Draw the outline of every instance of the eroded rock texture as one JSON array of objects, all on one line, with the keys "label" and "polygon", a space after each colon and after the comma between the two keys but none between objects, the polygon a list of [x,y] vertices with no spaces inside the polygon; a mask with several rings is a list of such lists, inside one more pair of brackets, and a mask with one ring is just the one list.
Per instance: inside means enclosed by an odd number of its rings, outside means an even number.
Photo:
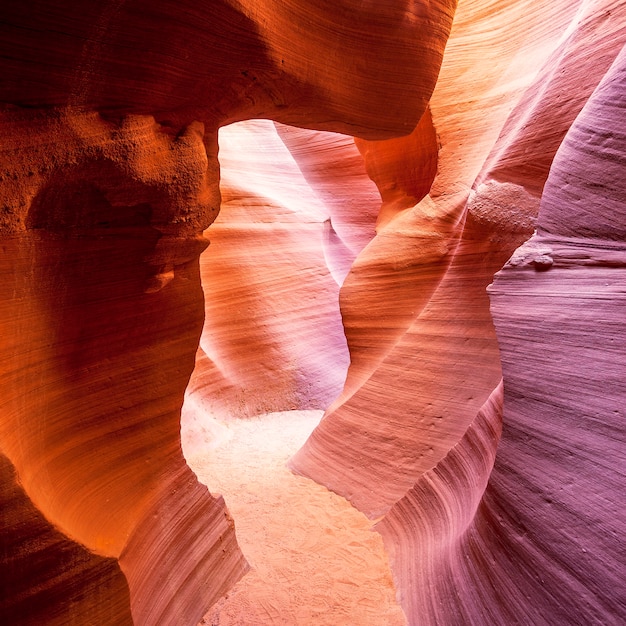
[{"label": "eroded rock texture", "polygon": [[206,232],[212,243],[201,259],[202,284],[206,294],[204,329],[184,411],[184,441],[190,453],[198,436],[204,440],[204,415],[248,417],[277,410],[325,408],[341,393],[349,358],[339,307],[339,289],[354,259],[372,237],[380,199],[351,137],[319,131],[313,132],[258,120],[232,125],[220,130],[220,150],[222,206],[220,215]]},{"label": "eroded rock texture", "polygon": [[181,451],[181,407],[185,446],[211,434],[204,417],[217,414],[240,418],[278,410],[325,408],[325,418],[289,466],[345,496],[376,523],[392,556],[401,603],[410,624],[618,624],[624,622],[624,425],[624,154],[626,5],[620,0],[467,0],[405,0],[382,3],[352,0],[168,2],[3,2],[0,11],[0,230],[0,264],[2,515],[2,621],[28,624],[192,624],[247,571],[226,506],[194,478]]},{"label": "eroded rock texture", "polygon": [[[617,3],[520,3],[463,3],[459,6],[430,109],[436,136],[436,174],[425,197],[405,183],[406,161],[394,180],[389,153],[399,149],[429,172],[428,118],[424,118],[411,139],[358,143],[384,201],[377,236],[357,259],[342,289],[341,302],[351,355],[347,386],[304,448],[292,459],[292,467],[331,486],[373,517],[385,516],[378,525],[393,556],[402,600],[411,624],[621,623],[626,609],[617,578],[624,575],[623,550],[616,528],[624,525],[615,503],[624,497],[623,425],[617,404],[623,403],[624,386],[621,295],[610,295],[621,270],[621,216],[624,204],[622,131],[616,120],[623,116],[623,89],[610,66],[625,42],[624,5]],[[541,214],[547,229],[559,232],[566,270],[553,272],[553,245],[540,234],[524,274],[505,268],[492,291],[497,335],[492,324],[485,290],[498,266],[533,232],[544,186],[555,152],[566,136],[542,200],[559,206]],[[504,373],[504,430],[490,487],[480,503],[498,441],[498,380]],[[613,91],[600,87],[575,125],[571,125],[606,72]],[[587,264],[603,266],[606,275],[582,273]],[[597,475],[608,462],[606,482]],[[585,557],[594,563],[585,577]]]},{"label": "eroded rock texture", "polygon": [[626,607],[622,580],[625,554],[620,535],[626,521],[620,504],[624,497],[624,438],[623,405],[626,373],[622,338],[624,314],[623,274],[624,270],[623,230],[624,196],[623,172],[625,143],[622,123],[626,101],[624,87],[626,54],[621,53],[572,125],[556,155],[542,195],[536,234],[514,253],[489,290],[502,359],[504,382],[504,419],[501,439],[485,495],[478,501],[494,459],[491,444],[497,437],[497,395],[492,395],[460,441],[435,468],[425,473],[377,526],[393,552],[408,614],[418,623],[617,624],[623,623]]},{"label": "eroded rock texture", "polygon": [[[7,459],[7,508],[3,507],[3,583],[2,621],[76,623],[192,624],[246,571],[223,500],[211,496],[187,467],[180,446],[180,409],[195,360],[205,311],[198,258],[207,243],[201,232],[214,220],[219,206],[217,129],[231,121],[261,117],[377,139],[407,133],[417,123],[432,93],[453,15],[454,1],[376,4],[356,2],[135,2],[3,2],[0,11],[0,84],[1,270],[2,384],[0,446]],[[346,226],[356,222],[337,202],[312,224],[307,217],[292,234],[288,218],[282,228],[294,242],[309,232],[325,243],[321,257],[314,245],[303,263],[324,274],[308,293],[320,292],[326,350],[308,365],[295,338],[283,346],[287,333],[258,333],[258,355],[268,360],[270,372],[287,370],[266,403],[272,408],[281,394],[303,406],[326,403],[341,387],[340,364],[348,358],[336,308],[327,313],[340,281],[364,238]],[[212,355],[211,343],[223,343],[239,358],[232,339],[219,333],[224,320],[208,315],[213,338],[202,340],[202,352]],[[250,281],[238,280],[234,261],[221,276],[250,291],[249,307],[258,301],[260,267]],[[274,380],[225,360],[216,365],[257,385]],[[216,237],[229,241],[229,213]],[[297,318],[298,312],[279,302],[275,311]],[[300,284],[290,300],[304,311]],[[245,251],[245,224],[236,248]],[[239,347],[255,353],[247,339]],[[293,359],[293,366],[284,369],[283,359]],[[258,409],[252,401],[242,414]]]},{"label": "eroded rock texture", "polygon": [[[626,594],[622,583],[626,550],[620,538],[626,519],[624,512],[624,398],[626,375],[624,345],[626,257],[624,247],[626,136],[623,121],[626,110],[626,50],[622,51],[573,124],[557,152],[544,189],[536,235],[519,249],[497,277],[491,290],[492,308],[502,350],[506,408],[503,438],[477,526],[482,532],[497,520],[499,532],[485,542],[502,570],[508,571],[507,562],[525,562],[522,581],[536,601],[521,614],[537,623],[620,624],[625,616]],[[512,585],[505,573],[503,587]]]}]

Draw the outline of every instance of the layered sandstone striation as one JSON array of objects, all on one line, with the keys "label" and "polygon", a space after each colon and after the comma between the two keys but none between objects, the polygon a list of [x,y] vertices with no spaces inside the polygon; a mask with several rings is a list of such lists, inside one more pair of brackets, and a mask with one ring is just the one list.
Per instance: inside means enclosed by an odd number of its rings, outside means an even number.
[{"label": "layered sandstone striation", "polygon": [[620,0],[467,0],[365,2],[354,0],[169,2],[10,2],[0,7],[0,305],[2,398],[0,402],[2,588],[0,622],[31,624],[195,624],[247,571],[224,500],[198,481],[184,459],[180,437],[189,456],[215,439],[209,417],[242,419],[277,411],[325,409],[323,420],[288,465],[346,498],[373,521],[384,538],[405,616],[410,624],[620,624],[626,619],[624,533],[624,251],[626,71],[626,5]]},{"label": "layered sandstone striation", "polygon": [[185,443],[192,446],[194,438],[202,433],[202,415],[246,417],[283,409],[325,409],[341,391],[349,358],[338,303],[340,286],[352,262],[368,240],[374,236],[374,225],[380,202],[375,185],[368,179],[360,156],[350,137],[319,131],[315,133],[262,120],[234,124],[220,130],[220,151],[222,208],[219,216],[206,232],[212,243],[201,259],[202,284],[206,295],[204,328],[184,415]]},{"label": "layered sandstone striation", "polygon": [[[626,368],[623,340],[624,329],[626,254],[624,248],[626,137],[623,124],[626,107],[626,50],[622,50],[570,128],[555,157],[543,192],[536,235],[518,250],[496,278],[491,289],[492,308],[502,352],[506,410],[502,442],[477,523],[483,545],[492,554],[500,572],[509,570],[508,562],[528,563],[520,572],[522,582],[534,599],[534,607],[523,607],[519,612],[538,623],[618,624],[624,621],[626,598],[622,583],[626,553],[620,537],[626,519],[621,503],[624,497],[624,399]],[[496,521],[499,532],[490,537],[484,534]],[[502,586],[509,589],[513,580],[504,574]]]},{"label": "layered sandstone striation", "polygon": [[[619,273],[620,207],[624,204],[622,148],[616,120],[622,113],[616,78],[610,102],[596,108],[601,124],[587,112],[586,137],[572,124],[625,43],[624,6],[614,2],[558,5],[520,2],[509,6],[470,2],[459,6],[430,109],[412,139],[382,142],[357,142],[383,200],[376,236],[355,262],[340,295],[351,359],[345,390],[304,447],[291,461],[293,469],[328,484],[374,518],[384,516],[378,525],[393,556],[402,601],[411,623],[620,623],[626,609],[614,575],[623,570],[616,527],[623,527],[613,496],[597,501],[590,491],[575,504],[566,499],[553,510],[554,474],[564,479],[557,489],[573,492],[577,480],[566,467],[609,464],[608,489],[613,493],[624,470],[619,450],[624,432],[612,396],[586,400],[601,379],[622,398],[624,373],[612,347],[619,341],[620,296],[599,296],[598,306],[588,305],[587,326],[576,324],[579,343],[593,370],[589,392],[578,398],[579,384],[569,383],[569,338],[563,338],[562,355],[552,334],[531,334],[534,315],[544,318],[537,301],[525,300],[526,281],[553,264],[549,243],[539,236],[529,263],[534,272],[512,279],[505,301],[506,269],[492,291],[496,329],[485,290],[500,265],[533,233],[544,187],[556,150],[582,141],[578,154],[571,146],[556,164],[563,173],[553,189],[565,189],[558,211],[561,226],[566,225],[568,272],[545,289],[560,289],[570,279],[573,290],[586,292],[588,278],[575,278],[571,270],[591,252],[576,253],[578,233],[593,232],[596,218],[605,225],[597,254],[613,277],[604,286],[610,290]],[[407,160],[413,158],[423,174],[430,171],[428,153],[438,165],[427,195],[406,183]],[[597,456],[582,448],[587,428],[580,423],[590,411],[610,441],[597,442]],[[499,440],[497,385],[504,374],[504,430],[491,485],[480,502]],[[514,309],[521,347],[530,341],[537,355],[537,370],[531,375],[525,352],[498,320],[508,320]],[[557,452],[546,449],[547,442],[561,439],[561,430],[549,416],[555,411],[579,433]],[[556,302],[546,321],[555,333],[568,308],[580,310],[573,293]],[[580,554],[586,543],[597,546],[596,581],[585,581]],[[396,174],[385,166],[395,149],[402,164]],[[434,145],[423,128],[432,123],[438,140]],[[557,383],[544,380],[551,367],[559,373]],[[593,347],[596,325],[606,342]],[[541,535],[546,524],[553,530],[548,541]],[[509,375],[525,381],[520,391]],[[597,165],[584,154],[598,152]],[[606,533],[597,529],[607,518]],[[585,303],[597,296],[579,295]],[[606,445],[609,461],[599,452]],[[532,406],[523,397],[538,398]]]},{"label": "layered sandstone striation", "polygon": [[[380,142],[358,142],[372,179],[378,184],[383,202],[376,237],[355,261],[341,291],[341,308],[352,360],[346,386],[325,420],[293,462],[294,469],[332,486],[374,517],[384,514],[424,472],[436,465],[459,439],[501,378],[498,345],[492,323],[485,289],[507,258],[533,232],[541,191],[551,159],[565,132],[625,40],[620,3],[561,7],[521,2],[506,9],[499,4],[468,3],[458,8],[439,79],[427,112],[410,138]],[[588,32],[588,45],[597,46],[600,59],[581,59],[580,40]],[[574,98],[564,98],[563,85],[572,89],[582,65],[585,69],[584,85]],[[568,101],[562,107],[538,106],[537,92]],[[431,171],[432,183],[425,184],[416,176],[406,176],[411,167],[423,174]],[[359,456],[356,462],[344,453],[346,437]],[[532,172],[526,172],[521,153],[527,154]],[[523,29],[512,17],[525,13]],[[403,167],[390,168],[394,154]],[[473,60],[482,55],[490,60],[479,64]],[[550,128],[545,136],[537,129]],[[530,118],[534,127],[523,123]]]},{"label": "layered sandstone striation", "polygon": [[[2,70],[0,129],[2,264],[1,300],[2,354],[1,449],[7,460],[7,514],[3,508],[2,618],[29,623],[192,624],[247,570],[236,544],[233,524],[220,498],[214,498],[189,469],[180,450],[180,414],[184,393],[195,363],[205,312],[198,259],[208,242],[201,236],[220,208],[217,128],[233,121],[259,117],[378,139],[406,133],[417,123],[432,93],[453,15],[454,1],[395,3],[383,8],[350,0],[309,4],[274,2],[153,3],[135,2],[4,2],[0,11],[0,51]],[[321,290],[329,338],[322,358],[307,367],[298,340],[282,347],[287,332],[257,334],[274,372],[284,357],[295,360],[268,404],[287,391],[300,405],[323,404],[341,387],[340,364],[347,359],[337,311],[327,315],[329,303],[364,237],[345,232],[353,221],[337,206],[314,225],[305,220],[292,239],[312,233],[334,261],[326,266],[314,245],[306,261],[324,274],[310,291]],[[227,349],[220,366],[258,386],[254,370],[248,380]],[[220,320],[213,319],[215,339],[202,344],[211,357],[210,342],[233,344],[219,335]],[[259,272],[245,282],[256,303]],[[315,381],[330,363],[333,369],[326,379]]]},{"label": "layered sandstone striation", "polygon": [[[200,217],[210,209],[212,197],[201,125],[193,125],[174,140],[157,128],[152,117],[134,115],[115,127],[94,113],[57,112],[33,116],[23,111],[6,112],[3,121],[3,200],[6,234],[3,240],[2,272],[3,384],[2,449],[14,466],[21,485],[37,511],[59,532],[95,555],[114,559],[126,578],[125,591],[134,619],[144,623],[170,622],[175,614],[192,621],[203,613],[192,590],[184,586],[195,577],[204,580],[221,563],[237,577],[245,569],[221,501],[212,498],[187,467],[180,448],[179,414],[203,321],[203,302],[196,257],[207,245],[184,218],[188,212]],[[180,561],[169,594],[158,593],[165,606],[148,599],[163,580],[154,562]],[[92,577],[76,577],[70,595],[90,595],[103,584],[96,569]],[[59,624],[96,618],[76,617],[74,604],[50,593],[41,601],[65,606],[68,614],[59,616]],[[216,520],[204,537],[194,531],[202,515]],[[31,523],[25,510],[13,522],[18,526]],[[29,603],[39,605],[40,591],[34,586]],[[164,532],[163,520],[172,515],[178,520]],[[213,587],[205,595],[217,600],[221,590]],[[28,597],[28,579],[19,594]],[[17,575],[5,567],[5,575],[12,580]],[[142,549],[146,541],[155,554]],[[120,619],[111,611],[110,623]],[[216,550],[226,544],[225,555]]]}]

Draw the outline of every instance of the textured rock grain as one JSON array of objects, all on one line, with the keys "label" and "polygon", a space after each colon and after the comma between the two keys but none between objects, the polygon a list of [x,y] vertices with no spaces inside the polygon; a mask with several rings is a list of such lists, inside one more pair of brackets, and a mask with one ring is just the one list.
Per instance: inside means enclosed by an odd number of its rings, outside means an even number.
[{"label": "textured rock grain", "polygon": [[[426,113],[410,138],[377,142],[357,141],[370,175],[379,187],[383,202],[376,236],[357,258],[339,294],[351,361],[344,390],[304,448],[291,460],[293,469],[329,485],[374,517],[383,514],[410,488],[423,472],[433,468],[459,440],[501,378],[498,348],[485,291],[494,274],[519,245],[533,233],[539,202],[537,186],[526,189],[519,175],[495,180],[483,175],[480,170],[499,167],[493,151],[501,133],[500,150],[514,140],[506,130],[533,104],[520,105],[526,93],[538,91],[537,76],[543,76],[542,87],[558,90],[565,80],[560,73],[557,86],[551,83],[554,58],[566,57],[571,38],[592,27],[606,58],[616,55],[625,31],[618,23],[601,18],[606,8],[526,2],[508,4],[469,2],[458,7],[438,82]],[[578,78],[574,60],[563,66],[572,87]],[[588,85],[600,80],[603,64],[598,62],[586,78]],[[541,150],[553,155],[557,145],[551,137],[541,143]],[[584,100],[581,94],[568,108],[570,122]],[[561,132],[565,132],[568,117],[557,111]],[[551,125],[546,112],[544,125]],[[547,178],[547,167],[539,174]]]},{"label": "textured rock grain", "polygon": [[[21,580],[20,597],[3,603],[3,618],[27,604],[40,619],[121,624],[131,618],[138,624],[193,624],[247,569],[222,500],[212,497],[186,466],[180,446],[180,412],[198,346],[205,311],[198,258],[207,243],[201,234],[215,218],[220,203],[217,128],[230,122],[257,117],[380,139],[409,132],[421,117],[433,90],[453,14],[454,1],[391,3],[382,8],[350,0],[338,3],[212,2],[210,6],[191,2],[33,2],[26,4],[9,0],[0,6],[0,181],[2,380],[0,446],[32,507],[15,503],[16,516],[2,519],[7,536],[32,526],[53,539],[49,552],[62,568],[76,567],[65,583],[44,588],[34,580],[28,589],[26,564],[41,558],[37,543],[24,543],[26,553],[2,568],[3,581]],[[307,362],[304,353],[314,333],[292,338],[276,324],[254,334],[269,371],[227,361],[238,354],[231,339],[219,334],[220,321],[213,317],[214,341],[233,349],[217,365],[235,370],[244,383],[271,385],[286,359],[293,362],[266,400],[272,407],[280,394],[304,406],[325,402],[342,384],[345,351],[337,309],[330,306],[350,262],[367,237],[345,226],[353,221],[336,206],[314,225],[304,219],[290,236],[291,257],[304,236],[313,241],[302,264],[316,281],[307,296],[320,292],[324,332],[329,334],[320,358]],[[275,315],[286,310],[295,322],[307,302],[296,279],[288,306],[280,303],[281,279],[273,296]],[[237,231],[258,251],[288,229],[267,230],[265,239],[247,223]],[[251,307],[261,303],[262,272],[243,270],[240,283],[249,289]],[[68,609],[73,600],[101,585],[108,610],[95,598]],[[216,226],[216,240],[234,233]],[[259,324],[273,309],[260,307]],[[345,150],[355,159],[353,144]]]},{"label": "textured rock grain", "polygon": [[[580,116],[576,117],[621,50],[626,35],[623,3],[542,4],[518,2],[507,6],[468,2],[459,7],[430,109],[437,140],[437,172],[427,196],[412,207],[411,194],[403,192],[404,163],[395,187],[392,176],[379,165],[391,142],[359,142],[370,173],[382,191],[383,210],[377,236],[356,260],[340,294],[351,358],[347,386],[302,450],[290,461],[295,469],[331,486],[373,517],[386,514],[379,526],[392,552],[400,595],[411,624],[517,623],[619,623],[625,615],[622,593],[616,589],[623,552],[618,538],[623,522],[612,495],[605,497],[599,472],[608,464],[608,493],[621,494],[624,472],[619,402],[624,393],[623,346],[619,347],[624,194],[622,130],[617,120],[623,117],[621,69],[614,65]],[[471,505],[465,500],[466,486],[432,485],[432,472],[443,473],[475,427],[477,413],[497,384],[502,354],[505,396],[504,434],[490,487],[477,505],[489,469],[483,471]],[[538,227],[539,235],[516,252],[492,288],[492,308],[499,330],[496,338],[484,290],[497,268]],[[586,540],[599,555],[592,572],[605,588],[584,577]],[[415,270],[420,255],[427,255],[426,233],[439,241],[439,269],[432,258]],[[404,264],[398,238],[411,230],[417,236]],[[458,533],[450,521],[439,522],[442,507],[468,522]],[[569,460],[580,465],[587,479],[568,475]],[[399,203],[386,203],[389,191],[398,189]],[[407,151],[407,157],[425,164],[423,153]],[[429,479],[426,501],[415,496]],[[569,495],[554,509],[556,491]],[[586,483],[579,501],[573,484]],[[586,449],[586,431],[593,449]],[[535,222],[541,201],[542,218]],[[571,419],[573,432],[564,433]],[[523,10],[524,21],[513,18]]]},{"label": "textured rock grain", "polygon": [[400,600],[411,625],[620,624],[626,620],[624,580],[624,318],[626,167],[626,4],[618,0],[466,0],[413,0],[378,3],[361,0],[166,2],[8,0],[0,5],[0,330],[2,493],[2,622],[68,624],[193,624],[247,571],[226,506],[195,479],[181,452],[181,410],[186,450],[212,442],[207,413],[239,418],[272,411],[325,408],[325,417],[289,465],[341,494],[376,522],[390,554]]},{"label": "textured rock grain", "polygon": [[[622,583],[626,554],[620,535],[626,521],[621,504],[625,496],[625,428],[623,412],[626,374],[624,343],[626,256],[624,246],[626,136],[622,122],[626,113],[626,54],[623,49],[575,121],[557,152],[543,194],[536,234],[498,274],[491,289],[492,309],[500,343],[505,381],[505,426],[493,473],[477,523],[485,545],[502,572],[510,571],[508,563],[517,563],[518,581],[505,574],[500,587],[511,595],[512,585],[522,584],[532,602],[519,608],[518,614],[535,623],[620,624],[626,614],[626,598]],[[536,272],[532,262],[548,248],[554,263],[548,271]],[[491,539],[485,532],[491,528],[498,529]]]}]

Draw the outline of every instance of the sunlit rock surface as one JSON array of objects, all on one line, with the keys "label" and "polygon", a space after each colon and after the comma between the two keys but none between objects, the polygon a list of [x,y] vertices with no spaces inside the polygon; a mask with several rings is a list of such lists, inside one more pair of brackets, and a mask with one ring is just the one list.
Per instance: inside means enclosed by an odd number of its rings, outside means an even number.
[{"label": "sunlit rock surface", "polygon": [[203,619],[201,623],[234,626],[242,624],[315,624],[319,626],[335,626],[339,624],[384,624],[388,626],[405,626],[406,620],[398,602],[382,537],[371,530],[369,519],[340,496],[304,477],[295,475],[286,467],[286,461],[303,443],[324,411],[288,411],[255,416],[244,420],[216,420],[221,435],[210,441],[210,450],[197,448],[197,454],[186,454],[189,463],[201,480],[221,492],[236,520],[238,542],[252,569]]},{"label": "sunlit rock surface", "polygon": [[[578,386],[570,382],[567,352],[557,358],[552,334],[536,339],[537,363],[554,356],[551,366],[561,372],[558,384],[546,384],[540,367],[521,392],[505,399],[505,434],[496,468],[507,467],[508,436],[522,449],[515,479],[499,469],[483,504],[478,504],[498,442],[494,398],[501,374],[500,355],[528,377],[526,355],[494,332],[485,290],[498,268],[535,229],[542,190],[559,144],[626,41],[624,5],[617,2],[558,5],[535,3],[509,5],[460,4],[430,109],[437,140],[429,157],[428,118],[415,130],[414,141],[358,142],[383,201],[377,236],[357,259],[342,289],[341,302],[352,361],[345,390],[302,450],[291,460],[294,469],[329,485],[373,517],[387,514],[378,526],[394,558],[402,602],[411,623],[620,623],[626,609],[614,575],[624,569],[615,527],[623,527],[612,496],[602,509],[611,522],[599,553],[605,592],[579,574],[570,580],[573,556],[556,559],[570,532],[578,534],[578,542],[596,542],[600,513],[592,513],[594,498],[582,498],[564,522],[557,513],[534,519],[534,545],[516,553],[517,535],[526,537],[525,502],[515,484],[527,484],[528,493],[544,493],[545,476],[564,473],[556,454],[542,460],[545,444],[536,439],[534,420],[539,420],[547,438],[559,438],[549,411],[527,406],[523,418],[515,411],[519,394],[537,395],[548,407],[553,401],[563,423],[576,422]],[[559,162],[562,171],[588,172],[583,194],[577,188],[582,177],[561,179],[567,198],[559,198],[559,220],[568,225],[571,209],[574,219],[567,236],[589,229],[579,215],[603,216],[606,238],[621,240],[623,149],[615,122],[613,131],[590,132],[589,144],[607,155],[597,166],[570,151]],[[623,426],[612,409],[594,415],[610,433],[606,447],[615,478],[606,478],[611,492],[622,478],[618,499],[623,497]],[[494,310],[504,317],[516,301],[520,337],[526,337],[538,306],[516,295],[526,288],[521,277],[510,288],[509,299]],[[601,301],[589,314],[589,324],[613,329],[606,346],[620,344],[620,297],[615,295],[610,312]],[[406,159],[413,158],[424,173],[433,159],[438,163],[429,193],[423,198],[405,183]],[[623,399],[624,372],[611,349],[599,348],[599,360],[612,362],[593,371]],[[505,510],[516,496],[519,517],[510,524],[486,511]],[[384,165],[398,148],[405,157],[396,182]],[[546,321],[555,333],[570,304],[564,298]],[[615,285],[621,253],[610,243],[607,266]],[[580,440],[565,450],[574,465],[588,456]],[[547,245],[530,267],[547,270],[553,262]],[[595,332],[589,328],[584,350],[593,354]],[[563,278],[571,276],[577,290],[585,291],[586,279],[575,279],[570,270]],[[614,97],[607,107],[618,117],[624,114]],[[515,577],[543,581],[516,588]],[[554,530],[547,545],[541,535],[545,523]],[[592,465],[605,464],[598,446]],[[477,416],[492,415],[487,431]],[[410,254],[399,244],[413,236]],[[568,251],[570,269],[576,265],[576,253]],[[508,418],[522,422],[506,428]],[[509,390],[506,367],[503,388]]]},{"label": "sunlit rock surface", "polygon": [[[294,468],[333,487],[375,518],[401,497],[421,473],[435,466],[461,436],[501,377],[497,340],[491,322],[485,287],[516,247],[532,234],[542,185],[548,173],[549,161],[541,170],[533,154],[553,155],[558,145],[553,134],[565,131],[585,100],[578,95],[567,107],[543,110],[543,126],[550,129],[545,141],[536,129],[530,159],[534,184],[525,188],[521,174],[526,161],[513,167],[504,146],[517,150],[526,137],[509,137],[507,128],[528,114],[523,105],[537,107],[529,94],[541,89],[555,91],[561,98],[564,84],[575,91],[579,67],[572,58],[571,41],[592,29],[589,39],[601,49],[600,61],[585,72],[587,95],[594,76],[596,84],[625,39],[623,21],[606,12],[624,12],[617,2],[601,7],[545,4],[523,2],[506,9],[500,4],[466,3],[459,7],[429,111],[414,133],[413,141],[359,142],[371,175],[381,190],[383,205],[377,236],[356,260],[341,292],[341,305],[352,362],[343,394],[303,450],[293,459]],[[406,184],[407,160],[420,172],[436,170],[429,193]],[[503,172],[492,178],[488,173],[499,168],[494,146],[499,147],[514,175],[507,179]],[[400,152],[397,180],[383,165],[394,151]],[[346,440],[355,451],[356,460],[345,454]],[[513,18],[524,12],[523,26]],[[556,73],[558,86],[549,82]]]},{"label": "sunlit rock surface", "polygon": [[212,243],[201,259],[202,282],[205,295],[205,323],[195,370],[188,390],[189,398],[185,408],[186,443],[192,444],[193,438],[202,430],[202,414],[244,417],[283,409],[325,409],[341,391],[349,358],[339,308],[339,287],[356,256],[372,237],[380,199],[351,137],[329,133],[306,131],[261,120],[231,125],[220,130],[220,149],[222,209],[219,216],[206,232]]},{"label": "sunlit rock surface", "polygon": [[[324,350],[319,358],[305,359],[303,343],[276,323],[257,329],[258,348],[244,341],[245,350],[267,360],[269,376],[258,367],[243,371],[247,357],[223,331],[222,311],[206,307],[215,339],[201,333],[205,310],[198,257],[208,243],[201,235],[216,217],[220,205],[217,129],[237,119],[264,118],[376,139],[408,133],[420,118],[433,91],[454,11],[454,1],[376,4],[356,2],[177,2],[8,2],[0,6],[0,177],[2,384],[0,447],[7,460],[7,507],[3,507],[2,621],[29,623],[193,624],[246,570],[225,505],[199,484],[181,454],[180,411],[197,354],[202,385],[202,355],[235,383],[267,384],[268,394],[257,401],[275,407],[280,396],[297,406],[325,406],[341,387],[347,356],[336,303],[338,286],[367,236],[348,227],[371,228],[370,218],[352,218],[341,203],[327,200],[321,215],[282,224],[295,250],[304,234],[312,243],[301,265],[320,277],[304,292],[304,276],[293,275],[291,301],[315,319],[319,308]],[[250,293],[249,306],[262,301],[262,263],[244,281],[224,272],[228,284],[215,284],[215,293],[239,285]],[[225,213],[225,226],[215,234],[227,242],[237,212]],[[275,234],[250,244],[258,251],[279,236],[279,215]],[[274,314],[300,316],[278,301]],[[357,166],[364,168],[351,142],[346,151]],[[272,392],[272,372],[286,369]],[[319,290],[319,307],[306,309]],[[241,239],[254,227],[244,220]],[[31,573],[45,557],[47,569]]]},{"label": "sunlit rock surface", "polygon": [[326,409],[325,417],[289,466],[347,498],[376,523],[389,553],[400,601],[410,624],[622,624],[626,618],[624,591],[624,339],[625,74],[626,6],[621,0],[485,0],[451,1],[278,1],[155,2],[10,2],[0,6],[0,329],[2,493],[0,622],[31,624],[193,624],[247,572],[225,504],[196,480],[181,452],[181,411],[185,450],[201,449],[213,436],[206,414],[238,419],[276,410]]}]

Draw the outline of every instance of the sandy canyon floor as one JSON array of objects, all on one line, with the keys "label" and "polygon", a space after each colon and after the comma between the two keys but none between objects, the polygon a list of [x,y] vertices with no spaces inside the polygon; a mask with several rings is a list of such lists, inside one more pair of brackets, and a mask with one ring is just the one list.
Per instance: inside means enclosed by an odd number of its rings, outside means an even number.
[{"label": "sandy canyon floor", "polygon": [[211,424],[212,440],[203,447],[196,446],[187,460],[201,481],[210,486],[211,492],[222,494],[235,521],[238,541],[252,569],[203,619],[200,624],[210,626],[402,626],[407,623],[398,602],[381,536],[371,530],[371,522],[344,499],[310,480],[293,474],[286,467],[287,460],[304,442],[322,416],[322,411],[289,411],[264,415],[251,419]]}]

